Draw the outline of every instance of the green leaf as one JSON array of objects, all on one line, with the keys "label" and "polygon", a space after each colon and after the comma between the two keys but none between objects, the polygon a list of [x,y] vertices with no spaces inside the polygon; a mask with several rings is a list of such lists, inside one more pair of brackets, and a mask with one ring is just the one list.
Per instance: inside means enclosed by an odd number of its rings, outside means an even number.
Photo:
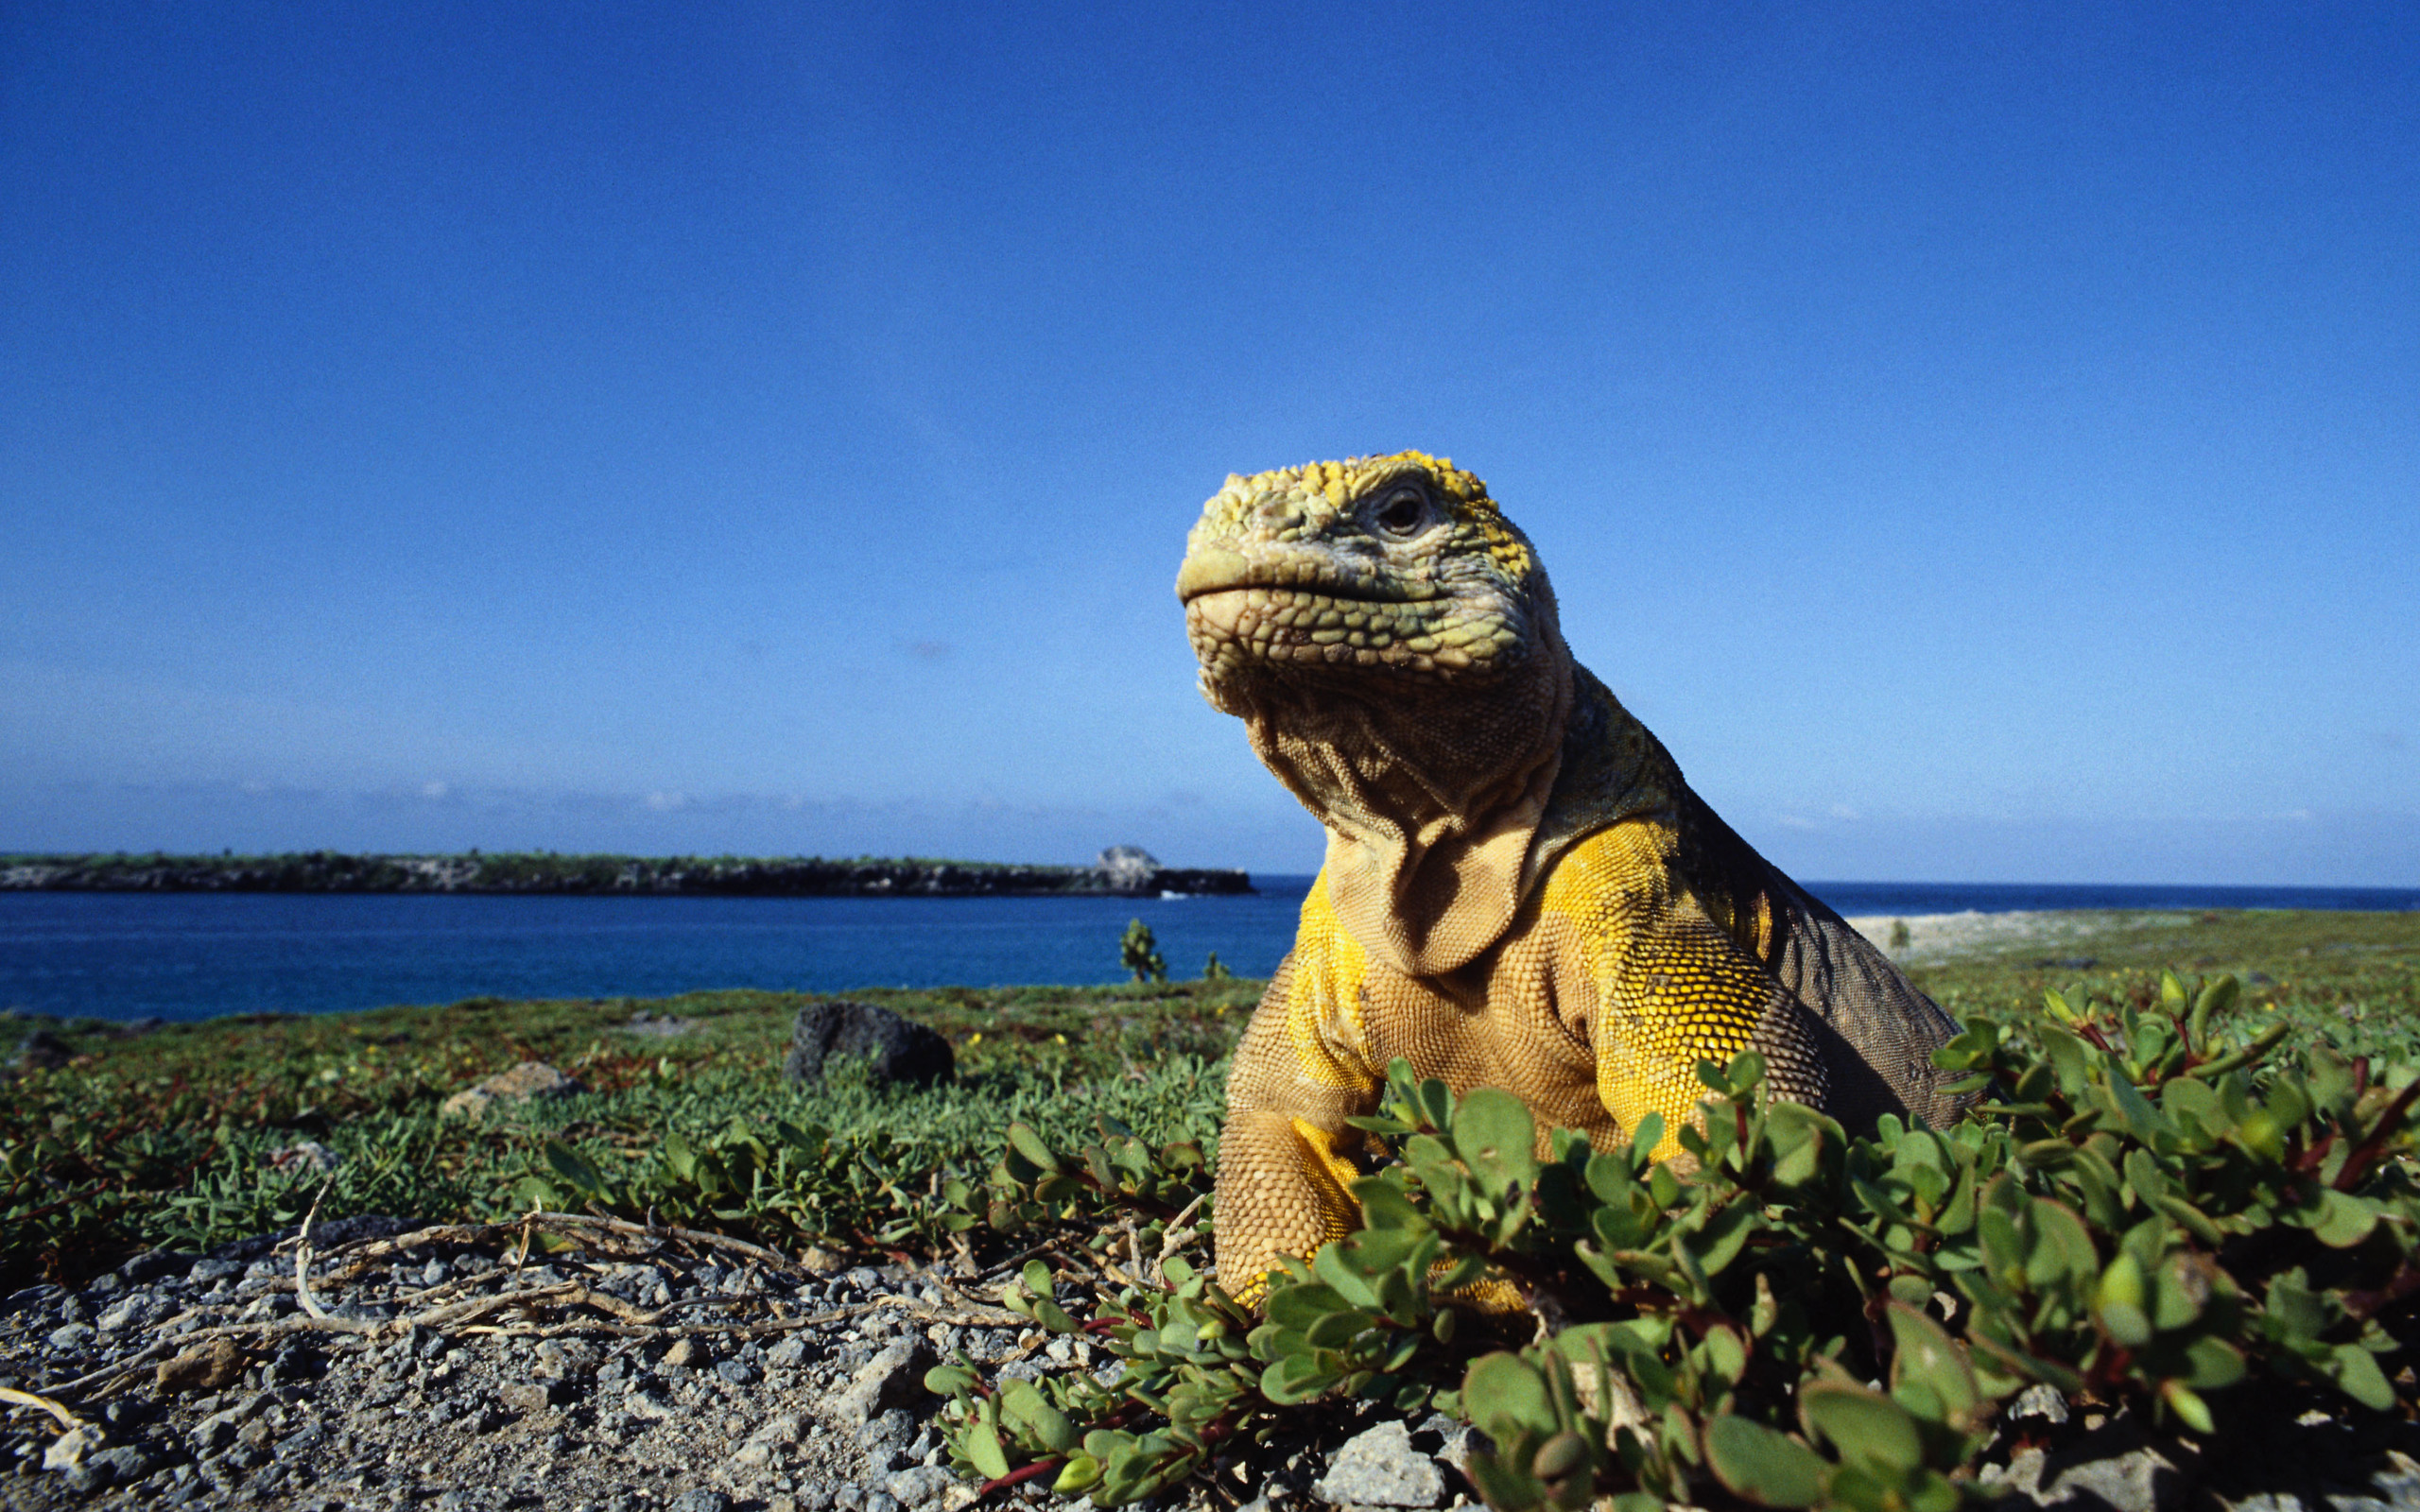
[{"label": "green leaf", "polygon": [[2336,1347],[2325,1368],[2340,1388],[2364,1405],[2379,1411],[2391,1410],[2394,1404],[2394,1393],[2374,1355],[2356,1343],[2344,1343]]},{"label": "green leaf", "polygon": [[549,1168],[583,1196],[598,1193],[605,1185],[602,1176],[593,1164],[568,1145],[559,1141],[548,1140],[544,1147],[543,1156]]},{"label": "green leaf", "polygon": [[2201,1398],[2180,1381],[2171,1379],[2161,1383],[2161,1396],[2177,1418],[2197,1433],[2207,1435],[2214,1432],[2215,1424],[2207,1406]]},{"label": "green leaf", "polygon": [[2324,1216],[2311,1227],[2313,1234],[2323,1245],[2341,1249],[2353,1247],[2367,1238],[2377,1223],[2377,1213],[2367,1203],[2348,1194],[2324,1189]]},{"label": "green leaf", "polygon": [[1080,1452],[1069,1456],[1053,1483],[1052,1489],[1063,1496],[1077,1496],[1098,1483],[1102,1477],[1103,1468],[1100,1461],[1086,1453]]},{"label": "green leaf", "polygon": [[1059,1158],[1036,1131],[1021,1121],[1010,1123],[1007,1133],[1010,1143],[1016,1151],[1044,1171],[1052,1174],[1060,1174],[1063,1168]]},{"label": "green leaf", "polygon": [[1334,1372],[1324,1369],[1314,1355],[1305,1352],[1285,1355],[1270,1366],[1260,1377],[1260,1390],[1270,1401],[1280,1406],[1294,1405],[1315,1399],[1340,1379]]},{"label": "green leaf", "polygon": [[1530,1467],[1530,1474],[1540,1480],[1548,1482],[1560,1480],[1584,1466],[1588,1457],[1587,1443],[1577,1434],[1565,1431],[1553,1435],[1535,1452]]},{"label": "green leaf", "polygon": [[1893,1302],[1888,1314],[1894,1339],[1893,1376],[1894,1383],[1911,1382],[1922,1385],[1943,1404],[1951,1419],[1962,1424],[1981,1400],[1970,1366],[1945,1329],[1928,1315],[1903,1303]]},{"label": "green leaf", "polygon": [[1862,1466],[1894,1479],[1923,1463],[1923,1447],[1915,1419],[1894,1401],[1853,1383],[1834,1380],[1806,1383],[1800,1391],[1800,1413],[1809,1430],[1832,1444],[1847,1463]]},{"label": "green leaf", "polygon": [[2184,1379],[2188,1385],[2204,1390],[2218,1389],[2234,1384],[2244,1377],[2246,1367],[2242,1354],[2232,1345],[2221,1339],[2206,1335],[2193,1341],[2187,1349],[2187,1372]]},{"label": "green leaf", "polygon": [[969,1459],[987,1478],[996,1480],[1011,1474],[1011,1469],[993,1424],[977,1421],[966,1434],[961,1441],[961,1447]]},{"label": "green leaf", "polygon": [[1824,1496],[1827,1468],[1823,1459],[1804,1443],[1744,1418],[1729,1415],[1714,1418],[1704,1428],[1704,1446],[1707,1462],[1719,1480],[1734,1493],[1768,1507],[1799,1508],[1814,1506]]},{"label": "green leaf", "polygon": [[2149,1341],[2152,1333],[2147,1307],[2147,1282],[2143,1269],[2131,1251],[2121,1248],[2101,1275],[2094,1295],[2094,1312],[2106,1332],[2119,1344],[2135,1348]]},{"label": "green leaf", "polygon": [[1315,1282],[1310,1284],[1272,1287],[1267,1305],[1268,1320],[1285,1329],[1300,1332],[1306,1332],[1322,1319],[1334,1313],[1347,1310],[1352,1306],[1332,1286]]},{"label": "green leaf", "polygon": [[2153,1206],[2194,1236],[2197,1240],[2214,1249],[2223,1244],[2223,1235],[2210,1218],[2197,1208],[2173,1194],[2153,1198]]},{"label": "green leaf", "polygon": [[1028,1380],[1009,1380],[1002,1384],[999,1406],[1004,1418],[1022,1423],[1039,1442],[1052,1452],[1064,1452],[1074,1448],[1080,1436],[1065,1415],[1053,1406]]},{"label": "green leaf", "polygon": [[1535,1122],[1528,1106],[1511,1093],[1495,1088],[1476,1088],[1462,1101],[1453,1123],[1454,1146],[1465,1163],[1492,1192],[1526,1187],[1537,1177]]},{"label": "green leaf", "polygon": [[1649,1164],[1651,1154],[1662,1142],[1665,1132],[1665,1122],[1660,1112],[1651,1111],[1642,1117],[1636,1128],[1631,1132],[1630,1156],[1634,1171],[1645,1170]]},{"label": "green leaf", "polygon": [[1558,1421],[1546,1381],[1534,1366],[1515,1354],[1499,1351],[1484,1356],[1469,1366],[1461,1389],[1462,1401],[1475,1413],[1483,1431],[1499,1443],[1509,1443],[1524,1430],[1544,1435],[1557,1431]]}]

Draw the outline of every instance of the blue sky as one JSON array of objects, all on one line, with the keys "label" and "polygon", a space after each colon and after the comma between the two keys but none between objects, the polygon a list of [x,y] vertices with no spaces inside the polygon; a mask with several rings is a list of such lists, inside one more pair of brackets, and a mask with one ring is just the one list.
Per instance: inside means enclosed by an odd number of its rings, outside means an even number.
[{"label": "blue sky", "polygon": [[1065,861],[1132,841],[1174,863],[1310,870],[1319,833],[1197,693],[1171,584],[1186,525],[1227,472],[1418,446],[1474,469],[1542,549],[1576,653],[1659,732],[1712,803],[1783,867],[1807,878],[2413,885],[2420,862],[2420,24],[2404,6],[1380,8],[22,6],[0,21],[0,849],[518,849],[930,854]]}]

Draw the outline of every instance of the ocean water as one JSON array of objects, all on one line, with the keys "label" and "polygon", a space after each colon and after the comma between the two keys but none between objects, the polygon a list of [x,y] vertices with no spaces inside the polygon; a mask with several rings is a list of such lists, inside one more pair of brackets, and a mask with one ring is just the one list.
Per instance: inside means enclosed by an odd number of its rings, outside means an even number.
[{"label": "ocean water", "polygon": [[[431,895],[115,894],[0,892],[0,1006],[61,1017],[198,1019],[233,1013],[340,1011],[488,995],[510,998],[645,997],[724,987],[837,991],[871,987],[1107,983],[1122,980],[1117,939],[1131,918],[1150,923],[1172,976],[1199,976],[1211,951],[1239,975],[1266,976],[1289,946],[1308,876],[1258,876],[1258,893],[1243,897],[948,899],[613,898]],[[1846,916],[2076,908],[2222,908],[2420,909],[2420,890],[1816,883],[1810,889]]]}]

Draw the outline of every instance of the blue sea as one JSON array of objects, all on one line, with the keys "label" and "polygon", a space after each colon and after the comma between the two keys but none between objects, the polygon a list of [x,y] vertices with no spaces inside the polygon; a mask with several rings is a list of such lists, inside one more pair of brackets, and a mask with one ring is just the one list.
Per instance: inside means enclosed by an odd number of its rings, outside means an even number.
[{"label": "blue sea", "polygon": [[[728,987],[837,991],[864,988],[1105,983],[1122,980],[1117,940],[1131,918],[1149,923],[1173,976],[1199,976],[1211,952],[1238,975],[1266,976],[1288,949],[1309,876],[1257,876],[1258,893],[1240,897],[850,899],[683,898],[0,892],[0,1006],[61,1017],[193,1020],[235,1013],[346,1011],[393,1004],[445,1003],[481,994],[516,998],[649,997]],[[2086,908],[2420,910],[2420,890],[1844,883],[1809,887],[1844,916]]]}]

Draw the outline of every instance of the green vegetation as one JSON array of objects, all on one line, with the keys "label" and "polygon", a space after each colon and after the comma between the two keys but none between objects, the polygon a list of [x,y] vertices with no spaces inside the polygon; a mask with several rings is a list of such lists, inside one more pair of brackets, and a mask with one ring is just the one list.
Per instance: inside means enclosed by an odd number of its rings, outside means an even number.
[{"label": "green vegetation", "polygon": [[[2214,1432],[2220,1412],[2299,1389],[2342,1412],[2390,1412],[2420,1396],[2406,1349],[2420,1339],[2420,1200],[2411,1113],[2420,1084],[2409,1044],[2417,919],[2362,920],[2352,978],[2386,995],[2244,1003],[2236,977],[2128,979],[2116,1005],[2060,992],[1976,1013],[1938,1059],[1982,1099],[1975,1116],[1940,1134],[1889,1121],[1857,1140],[1810,1108],[1761,1099],[1758,1057],[1705,1067],[1706,1128],[1682,1133],[1692,1171],[1649,1165],[1644,1147],[1604,1152],[1555,1130],[1542,1160],[1529,1109],[1492,1088],[1460,1098],[1397,1062],[1382,1114],[1361,1121],[1392,1157],[1356,1183],[1369,1227],[1270,1280],[1265,1317],[1236,1306],[1181,1257],[1142,1265],[1197,1169],[1183,1154],[1156,1162],[1118,1129],[1070,1158],[1021,1128],[994,1177],[995,1216],[1083,1212],[1097,1229],[1123,1212],[1136,1263],[1071,1284],[1036,1262],[1007,1302],[1053,1332],[1097,1335],[1126,1366],[1111,1383],[1080,1372],[994,1388],[967,1358],[936,1368],[959,1464],[993,1480],[1037,1478],[1115,1506],[1167,1489],[1232,1440],[1280,1434],[1307,1402],[1350,1398],[1464,1414],[1493,1439],[1468,1473],[1498,1512],[1614,1504],[1623,1512],[1685,1503],[1946,1512],[1981,1491],[1972,1476],[2000,1407],[2036,1384],[2193,1435]],[[2193,928],[2250,924],[2234,944],[2301,952],[2297,920],[2203,919]],[[1978,981],[2044,968],[2006,959],[1968,968]]]},{"label": "green vegetation", "polygon": [[1157,949],[1153,932],[1138,918],[1131,921],[1120,940],[1120,959],[1122,967],[1131,972],[1132,981],[1138,984],[1149,982],[1158,983],[1167,981],[1167,963]]},{"label": "green vegetation", "polygon": [[[1114,1387],[1079,1374],[994,1389],[964,1362],[938,1369],[964,1466],[1129,1502],[1313,1402],[1353,1397],[1477,1409],[1497,1449],[1471,1473],[1498,1508],[1578,1506],[1599,1496],[1927,1509],[1955,1503],[1983,1427],[2014,1390],[2042,1382],[2197,1433],[2273,1381],[2363,1410],[2409,1397],[2420,1216],[2406,1119],[2420,1076],[2420,915],[2110,915],[1912,972],[1969,1030],[1946,1055],[1990,1099],[1981,1116],[1943,1134],[1889,1127],[1857,1142],[1806,1110],[1760,1103],[1754,1059],[1703,1071],[1717,1114],[1688,1178],[1560,1138],[1538,1159],[1525,1110],[1483,1091],[1460,1100],[1399,1075],[1374,1130],[1399,1159],[1361,1183],[1373,1228],[1274,1285],[1266,1317],[1236,1308],[1201,1274],[1225,1057],[1261,985],[1232,979],[1077,988],[862,993],[941,1030],[959,1056],[956,1084],[917,1092],[845,1076],[808,1091],[776,1078],[797,995],[717,992],[660,1002],[469,1003],[343,1016],[224,1020],[122,1040],[94,1022],[52,1026],[74,1058],[22,1074],[0,1105],[0,1284],[81,1277],[147,1245],[196,1247],[293,1221],[320,1181],[271,1152],[314,1138],[344,1158],[322,1212],[501,1218],[537,1204],[661,1216],[783,1246],[1000,1256],[1046,1246],[1010,1300],[1045,1329],[1081,1329],[1130,1363]],[[439,1116],[445,1095],[524,1058],[560,1066],[588,1090],[468,1123]]]},{"label": "green vegetation", "polygon": [[[317,1016],[249,1016],[177,1025],[128,1040],[95,1020],[44,1024],[75,1053],[65,1067],[24,1070],[0,1099],[0,1289],[45,1277],[78,1279],[150,1245],[198,1248],[296,1220],[319,1185],[306,1169],[276,1170],[270,1153],[313,1139],[345,1158],[321,1211],[456,1218],[518,1211],[526,1176],[552,1172],[545,1151],[557,1143],[638,1198],[682,1207],[669,1134],[704,1152],[732,1151],[735,1126],[769,1139],[780,1122],[828,1133],[834,1155],[808,1181],[819,1194],[723,1200],[716,1226],[785,1245],[875,1249],[938,1231],[939,1184],[952,1175],[980,1176],[1016,1118],[1072,1138],[1104,1111],[1168,1138],[1212,1136],[1223,1100],[1223,1057],[1259,987],[1235,980],[1132,988],[856,992],[935,1027],[953,1042],[959,1073],[956,1084],[926,1092],[869,1087],[842,1076],[817,1091],[788,1088],[777,1079],[799,994],[708,992],[667,1000],[513,1003],[485,997],[445,1006]],[[446,1095],[524,1059],[543,1060],[575,1076],[587,1091],[474,1124],[439,1115]],[[673,1038],[633,1031],[636,1011],[693,1025]]]}]

